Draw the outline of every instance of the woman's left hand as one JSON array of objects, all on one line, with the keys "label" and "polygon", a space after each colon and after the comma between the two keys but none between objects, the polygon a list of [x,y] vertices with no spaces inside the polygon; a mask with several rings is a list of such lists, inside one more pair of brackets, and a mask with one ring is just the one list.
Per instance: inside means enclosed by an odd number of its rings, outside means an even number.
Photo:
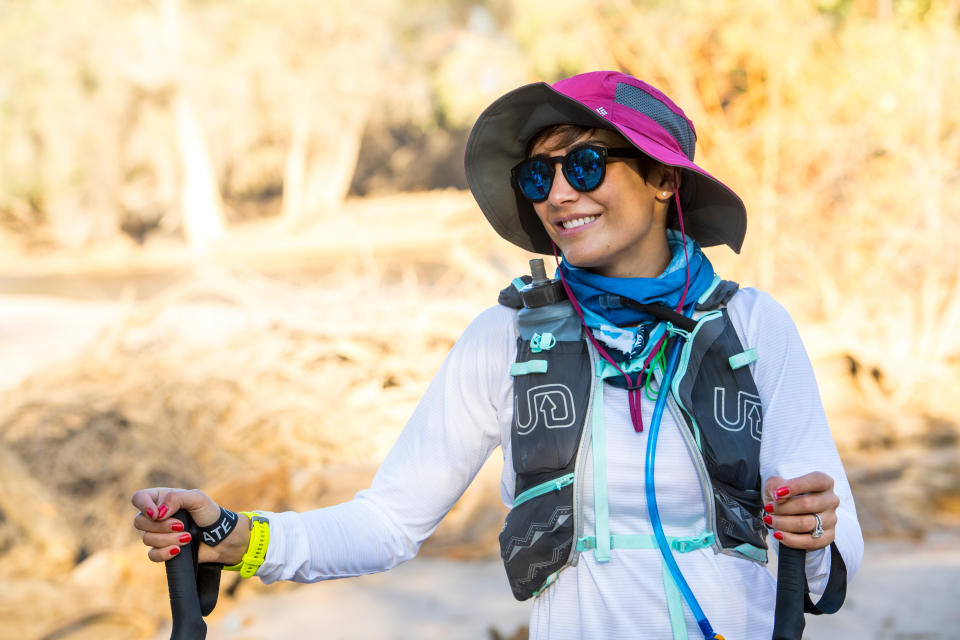
[{"label": "woman's left hand", "polygon": [[[813,472],[788,480],[776,476],[768,478],[764,486],[764,522],[774,530],[773,536],[789,547],[807,550],[824,548],[834,541],[837,521],[837,510],[840,500],[833,490],[834,482],[832,477],[822,472]],[[823,534],[819,537],[812,537],[818,524],[814,514],[820,517]]]}]

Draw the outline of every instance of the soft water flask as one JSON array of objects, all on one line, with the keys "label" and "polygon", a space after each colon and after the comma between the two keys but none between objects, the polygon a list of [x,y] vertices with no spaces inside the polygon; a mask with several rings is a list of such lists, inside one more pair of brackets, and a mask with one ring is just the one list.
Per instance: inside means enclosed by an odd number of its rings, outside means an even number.
[{"label": "soft water flask", "polygon": [[518,326],[521,338],[529,341],[535,333],[552,333],[557,341],[575,341],[580,339],[581,323],[568,299],[560,279],[547,279],[543,259],[530,259],[530,265],[533,281],[519,292],[525,306],[518,312]]}]

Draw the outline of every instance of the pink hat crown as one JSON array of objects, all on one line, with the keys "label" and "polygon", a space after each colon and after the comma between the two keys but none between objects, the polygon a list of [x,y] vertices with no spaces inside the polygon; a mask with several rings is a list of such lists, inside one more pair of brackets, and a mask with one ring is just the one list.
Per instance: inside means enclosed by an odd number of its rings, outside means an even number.
[{"label": "pink hat crown", "polygon": [[552,84],[553,89],[589,107],[619,128],[631,129],[646,137],[653,138],[673,148],[692,161],[695,153],[696,134],[694,126],[681,109],[661,91],[651,85],[625,74],[611,71],[597,71],[577,75]]}]

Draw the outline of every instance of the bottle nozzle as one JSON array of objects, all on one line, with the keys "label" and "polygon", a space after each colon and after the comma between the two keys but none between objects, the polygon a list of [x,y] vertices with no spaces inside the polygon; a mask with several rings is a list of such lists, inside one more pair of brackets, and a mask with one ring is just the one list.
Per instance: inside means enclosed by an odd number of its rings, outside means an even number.
[{"label": "bottle nozzle", "polygon": [[548,278],[547,278],[543,259],[537,258],[529,261],[531,273],[533,279],[532,284],[537,285],[547,282]]},{"label": "bottle nozzle", "polygon": [[557,279],[552,280],[547,277],[543,259],[537,258],[529,261],[532,278],[532,282],[521,289],[521,297],[526,308],[535,308],[563,300],[566,296],[561,284]]}]

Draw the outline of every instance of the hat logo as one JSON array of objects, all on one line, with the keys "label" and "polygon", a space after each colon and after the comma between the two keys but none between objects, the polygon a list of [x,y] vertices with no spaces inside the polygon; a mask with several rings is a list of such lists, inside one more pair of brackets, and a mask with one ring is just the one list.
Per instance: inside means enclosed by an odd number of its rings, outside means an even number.
[{"label": "hat logo", "polygon": [[598,107],[594,110],[596,110],[596,112],[602,116],[607,116],[607,111],[602,107]]}]

